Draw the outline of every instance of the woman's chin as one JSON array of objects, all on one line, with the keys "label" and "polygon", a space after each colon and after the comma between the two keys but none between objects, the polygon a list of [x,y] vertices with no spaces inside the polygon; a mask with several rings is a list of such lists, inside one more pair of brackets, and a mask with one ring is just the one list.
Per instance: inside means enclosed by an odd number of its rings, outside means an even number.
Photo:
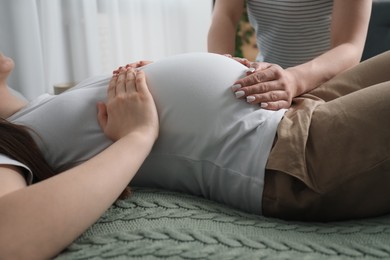
[{"label": "woman's chin", "polygon": [[14,61],[10,58],[4,56],[0,58],[0,77],[3,77],[7,76],[11,73],[15,66]]}]

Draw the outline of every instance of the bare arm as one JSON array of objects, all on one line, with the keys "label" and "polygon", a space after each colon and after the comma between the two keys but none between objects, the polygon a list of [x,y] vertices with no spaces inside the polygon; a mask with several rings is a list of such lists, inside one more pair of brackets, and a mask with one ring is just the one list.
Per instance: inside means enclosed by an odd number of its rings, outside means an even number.
[{"label": "bare arm", "polygon": [[276,110],[277,109],[290,107],[293,98],[309,91],[317,87],[341,72],[359,63],[361,58],[365,42],[370,16],[372,0],[335,0],[334,3],[331,28],[331,49],[321,55],[306,63],[283,70],[280,66],[266,63],[254,63],[257,67],[257,71],[251,75],[235,83],[242,85],[241,88],[235,88],[234,92],[241,91],[238,96],[246,98],[248,102],[261,104],[264,108]]},{"label": "bare arm", "polygon": [[363,52],[371,11],[372,0],[335,0],[334,3],[331,30],[331,38],[332,48],[320,56],[304,64],[288,69],[294,75],[294,79],[297,83],[297,87],[294,94],[296,96],[309,91],[333,77],[339,73],[359,63]]},{"label": "bare arm", "polygon": [[97,220],[116,199],[131,180],[150,151],[158,132],[157,114],[154,103],[145,83],[144,75],[141,71],[136,79],[132,78],[124,85],[123,73],[109,85],[109,103],[99,105],[99,121],[105,133],[111,138],[118,140],[105,150],[85,163],[79,166],[41,182],[28,187],[23,183],[23,179],[16,168],[0,166],[0,259],[49,259],[56,255],[68,245]]},{"label": "bare arm", "polygon": [[208,37],[208,51],[210,52],[222,54],[229,54],[234,55],[235,47],[235,41],[236,29],[244,9],[244,0],[216,0],[213,12],[212,23],[209,30]]}]

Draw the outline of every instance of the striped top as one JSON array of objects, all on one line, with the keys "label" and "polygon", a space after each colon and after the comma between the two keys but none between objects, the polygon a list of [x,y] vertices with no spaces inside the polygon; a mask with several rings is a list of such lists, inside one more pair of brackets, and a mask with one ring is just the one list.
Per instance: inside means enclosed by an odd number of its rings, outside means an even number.
[{"label": "striped top", "polygon": [[285,68],[297,65],[308,61],[314,58],[330,48],[330,28],[333,0],[247,0],[248,17],[252,25],[256,31],[257,43],[260,51],[257,60],[277,64]]}]

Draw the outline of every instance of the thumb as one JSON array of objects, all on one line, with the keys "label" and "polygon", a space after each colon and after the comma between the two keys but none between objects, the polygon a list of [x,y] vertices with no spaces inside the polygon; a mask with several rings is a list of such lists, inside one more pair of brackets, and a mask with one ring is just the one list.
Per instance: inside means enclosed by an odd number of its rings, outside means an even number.
[{"label": "thumb", "polygon": [[97,119],[99,124],[102,129],[103,130],[104,130],[107,124],[108,117],[107,112],[106,105],[102,102],[98,102],[97,105],[98,112],[97,115]]}]

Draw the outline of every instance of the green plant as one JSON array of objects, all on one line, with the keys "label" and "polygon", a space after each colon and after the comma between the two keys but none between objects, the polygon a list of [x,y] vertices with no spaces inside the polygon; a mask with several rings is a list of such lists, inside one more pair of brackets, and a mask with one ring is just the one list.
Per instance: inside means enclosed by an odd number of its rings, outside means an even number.
[{"label": "green plant", "polygon": [[243,50],[242,48],[244,44],[249,44],[251,38],[254,34],[254,30],[251,26],[247,26],[249,25],[249,20],[246,7],[246,2],[244,5],[244,12],[242,13],[240,21],[237,27],[236,33],[235,44],[235,55],[233,56],[240,57],[244,57]]}]

